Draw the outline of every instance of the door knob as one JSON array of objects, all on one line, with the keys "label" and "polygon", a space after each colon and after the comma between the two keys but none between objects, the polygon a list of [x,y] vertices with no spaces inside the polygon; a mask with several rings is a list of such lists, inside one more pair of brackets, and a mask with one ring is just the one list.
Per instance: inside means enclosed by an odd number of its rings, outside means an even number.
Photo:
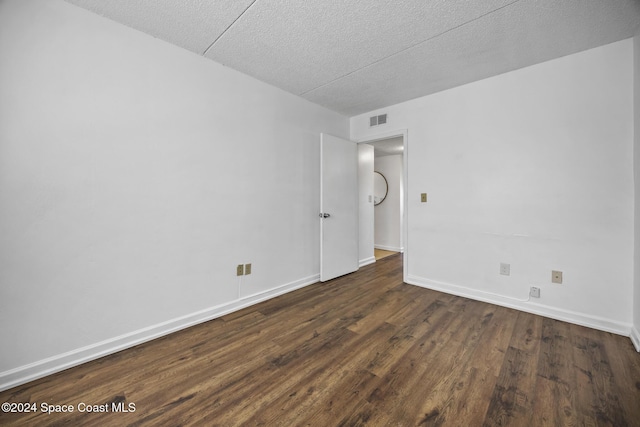
[{"label": "door knob", "polygon": [[321,213],[320,212],[319,217],[323,218],[327,218],[330,217],[330,214],[326,213]]}]

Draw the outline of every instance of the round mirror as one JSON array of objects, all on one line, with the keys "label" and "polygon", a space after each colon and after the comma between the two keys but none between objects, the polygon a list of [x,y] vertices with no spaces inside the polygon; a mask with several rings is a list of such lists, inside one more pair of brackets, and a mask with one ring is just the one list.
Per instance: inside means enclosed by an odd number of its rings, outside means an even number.
[{"label": "round mirror", "polygon": [[380,172],[374,171],[374,206],[378,205],[384,201],[387,195],[388,191],[388,183],[385,177]]}]

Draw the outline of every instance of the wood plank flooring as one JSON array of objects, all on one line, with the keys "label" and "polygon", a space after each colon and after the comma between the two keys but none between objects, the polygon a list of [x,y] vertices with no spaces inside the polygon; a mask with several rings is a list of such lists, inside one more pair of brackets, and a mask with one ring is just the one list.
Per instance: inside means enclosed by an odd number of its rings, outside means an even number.
[{"label": "wood plank flooring", "polygon": [[374,256],[376,260],[379,260],[388,256],[394,255],[398,253],[398,252],[391,251],[380,249],[375,248],[374,251]]},{"label": "wood plank flooring", "polygon": [[[1,393],[0,402],[29,402],[37,404],[36,413],[0,413],[0,425],[167,426],[617,426],[640,426],[640,357],[628,338],[404,284],[400,253],[330,282],[313,285],[223,317]],[[75,405],[72,413],[41,413],[42,404]],[[80,404],[91,405],[109,412],[89,412]]]}]

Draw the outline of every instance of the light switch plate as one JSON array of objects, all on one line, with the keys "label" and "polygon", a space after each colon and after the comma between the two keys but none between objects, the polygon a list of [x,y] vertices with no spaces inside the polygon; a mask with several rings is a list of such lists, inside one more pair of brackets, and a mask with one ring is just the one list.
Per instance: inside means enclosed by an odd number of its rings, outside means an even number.
[{"label": "light switch plate", "polygon": [[500,263],[500,274],[502,275],[509,276],[510,274],[510,264],[504,263]]},{"label": "light switch plate", "polygon": [[427,193],[421,193],[421,201],[422,203],[426,203],[427,201]]}]

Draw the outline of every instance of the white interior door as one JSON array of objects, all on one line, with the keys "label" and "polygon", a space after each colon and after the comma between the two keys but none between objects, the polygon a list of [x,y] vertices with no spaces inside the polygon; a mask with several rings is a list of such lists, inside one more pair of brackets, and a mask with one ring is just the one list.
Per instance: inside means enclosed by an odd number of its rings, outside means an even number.
[{"label": "white interior door", "polygon": [[351,141],[325,134],[321,134],[321,200],[320,204],[321,238],[320,281],[326,281],[356,271],[359,265],[358,258],[358,157],[357,144]]}]

